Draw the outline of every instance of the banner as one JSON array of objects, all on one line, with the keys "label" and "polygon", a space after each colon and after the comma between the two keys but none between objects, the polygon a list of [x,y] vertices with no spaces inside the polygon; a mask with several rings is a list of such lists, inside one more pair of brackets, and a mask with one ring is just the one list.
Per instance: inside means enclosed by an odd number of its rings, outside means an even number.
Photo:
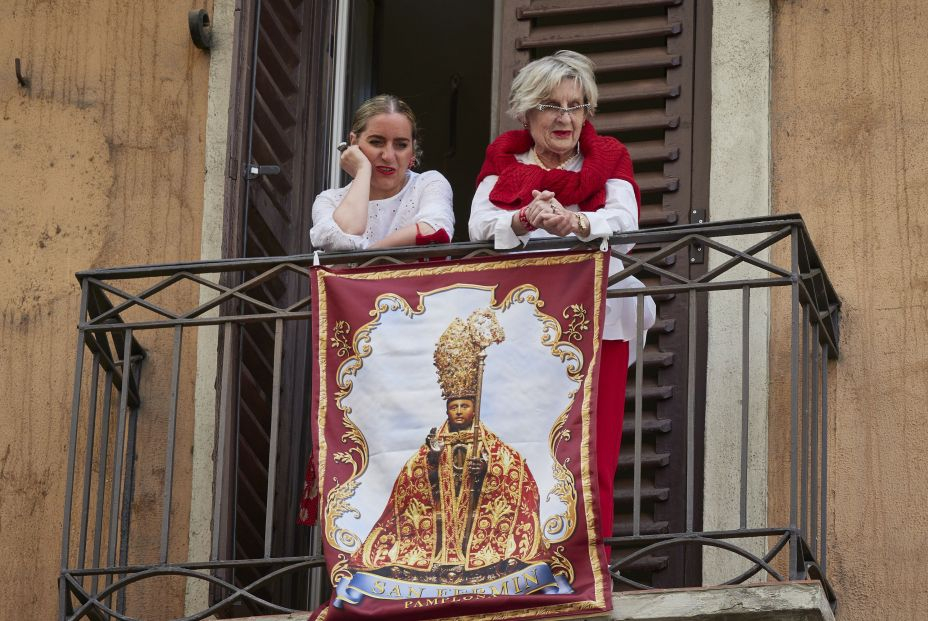
[{"label": "banner", "polygon": [[313,268],[314,355],[313,440],[316,479],[311,485],[321,502],[320,528],[333,596],[328,606],[315,613],[315,618],[328,620],[376,618],[490,620],[588,617],[611,609],[611,586],[599,535],[595,465],[594,409],[606,281],[604,254],[597,252],[557,252],[355,269]]}]

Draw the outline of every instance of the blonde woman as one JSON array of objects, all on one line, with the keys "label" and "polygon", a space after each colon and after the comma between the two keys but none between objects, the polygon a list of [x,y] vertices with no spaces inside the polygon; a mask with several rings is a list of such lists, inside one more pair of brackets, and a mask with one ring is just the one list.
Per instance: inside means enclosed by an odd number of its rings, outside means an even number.
[{"label": "blonde woman", "polygon": [[451,186],[438,171],[418,173],[411,170],[421,156],[415,115],[406,103],[391,95],[379,95],[362,103],[354,115],[348,144],[339,157],[341,168],[354,179],[345,187],[325,191],[318,195],[312,209],[313,223],[309,236],[313,246],[324,251],[346,251],[431,243],[447,243],[453,235],[454,221]]}]

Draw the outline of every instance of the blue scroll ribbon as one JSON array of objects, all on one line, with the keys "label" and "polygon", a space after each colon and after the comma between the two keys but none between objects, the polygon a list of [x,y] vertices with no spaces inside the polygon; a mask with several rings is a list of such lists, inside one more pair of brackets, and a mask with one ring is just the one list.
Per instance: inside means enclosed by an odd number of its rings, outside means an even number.
[{"label": "blue scroll ribbon", "polygon": [[388,600],[421,599],[439,599],[470,595],[490,597],[523,595],[540,592],[546,594],[569,594],[574,592],[564,575],[554,576],[548,564],[539,562],[527,566],[502,577],[482,583],[464,585],[460,584],[438,584],[394,579],[381,575],[363,571],[359,571],[339,581],[336,586],[336,598],[333,604],[337,607],[343,607],[345,603],[353,605],[359,604],[365,597]]}]

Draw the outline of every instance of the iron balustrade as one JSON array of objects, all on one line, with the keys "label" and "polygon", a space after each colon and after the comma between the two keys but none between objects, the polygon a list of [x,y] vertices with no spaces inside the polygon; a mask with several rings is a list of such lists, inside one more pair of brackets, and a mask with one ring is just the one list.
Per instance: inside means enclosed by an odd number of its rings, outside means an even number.
[{"label": "iron balustrade", "polygon": [[[166,609],[166,593],[183,600],[183,590],[166,591],[153,587],[135,603],[135,590],[164,578],[212,585],[211,602],[177,615],[191,621],[221,613],[237,601],[269,614],[294,610],[268,597],[266,586],[288,575],[301,574],[308,585],[304,608],[314,607],[323,598],[323,558],[306,550],[272,550],[275,504],[284,323],[311,319],[309,296],[281,308],[262,301],[251,292],[288,272],[307,278],[314,262],[326,265],[397,263],[434,258],[456,259],[498,253],[483,242],[359,252],[210,261],[91,270],[77,273],[81,291],[64,507],[59,594],[60,619],[134,619],[143,614],[152,590],[162,595],[158,610]],[[634,366],[634,405],[627,414],[634,417],[633,485],[630,533],[607,540],[614,550],[611,572],[617,588],[650,588],[629,577],[625,569],[646,556],[678,545],[720,548],[747,559],[750,567],[724,582],[733,585],[763,574],[775,580],[819,579],[835,604],[825,573],[827,553],[828,361],[838,357],[840,304],[799,215],[658,228],[612,236],[611,245],[637,244],[638,251],[628,255],[612,250],[627,266],[610,283],[635,274],[650,283],[643,289],[609,291],[609,297],[637,297],[639,333],[643,322],[644,295],[687,295],[688,308],[685,527],[677,532],[642,532],[643,397],[644,363]],[[741,370],[741,447],[736,464],[740,478],[737,529],[704,531],[697,516],[696,407],[697,344],[698,310],[711,294],[728,290],[741,295]],[[766,490],[771,501],[789,504],[789,518],[781,525],[749,526],[750,374],[751,295],[753,290],[783,287],[790,297],[789,480],[787,499],[779,488]],[[219,534],[230,529],[227,473],[235,395],[231,391],[232,353],[243,324],[265,322],[274,342],[270,387],[272,422],[268,441],[267,489],[262,491],[266,510],[263,557],[239,559],[224,553]],[[190,430],[193,406],[186,369],[192,362],[182,353],[186,333],[218,329],[222,343],[218,377],[212,498],[198,498],[188,478],[175,478],[179,425]],[[209,559],[192,559],[186,544],[193,545],[188,523],[180,523],[173,514],[179,485],[190,495],[191,507],[208,501],[211,508]],[[696,246],[718,259],[703,275],[689,279],[667,269],[668,257]],[[201,302],[178,311],[161,301],[180,286],[198,292]],[[576,248],[577,240],[532,241],[532,250]],[[235,583],[232,574],[246,568],[261,575],[247,584]],[[759,554],[739,541],[764,541],[765,552]],[[236,275],[238,285],[219,284],[216,274]],[[776,412],[770,411],[767,425],[785,425]],[[765,256],[776,246],[784,267]],[[638,338],[636,355],[642,362],[645,342]],[[150,441],[157,436],[155,424],[164,429],[163,443]],[[139,424],[145,424],[145,442],[139,442]],[[134,294],[132,285],[154,281]],[[183,601],[172,601],[173,610],[183,611]],[[184,450],[194,441],[181,434]],[[150,470],[140,475],[138,468],[143,461]]]}]

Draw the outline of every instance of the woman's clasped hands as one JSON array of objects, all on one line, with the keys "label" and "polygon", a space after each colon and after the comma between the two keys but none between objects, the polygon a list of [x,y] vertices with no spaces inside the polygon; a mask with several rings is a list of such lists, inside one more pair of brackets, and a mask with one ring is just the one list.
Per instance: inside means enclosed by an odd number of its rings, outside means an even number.
[{"label": "woman's clasped hands", "polygon": [[543,190],[545,191],[532,190],[533,201],[525,209],[525,217],[533,227],[544,230],[550,234],[563,237],[576,231],[575,226],[576,217],[571,211],[563,207],[555,197],[554,192]]}]

